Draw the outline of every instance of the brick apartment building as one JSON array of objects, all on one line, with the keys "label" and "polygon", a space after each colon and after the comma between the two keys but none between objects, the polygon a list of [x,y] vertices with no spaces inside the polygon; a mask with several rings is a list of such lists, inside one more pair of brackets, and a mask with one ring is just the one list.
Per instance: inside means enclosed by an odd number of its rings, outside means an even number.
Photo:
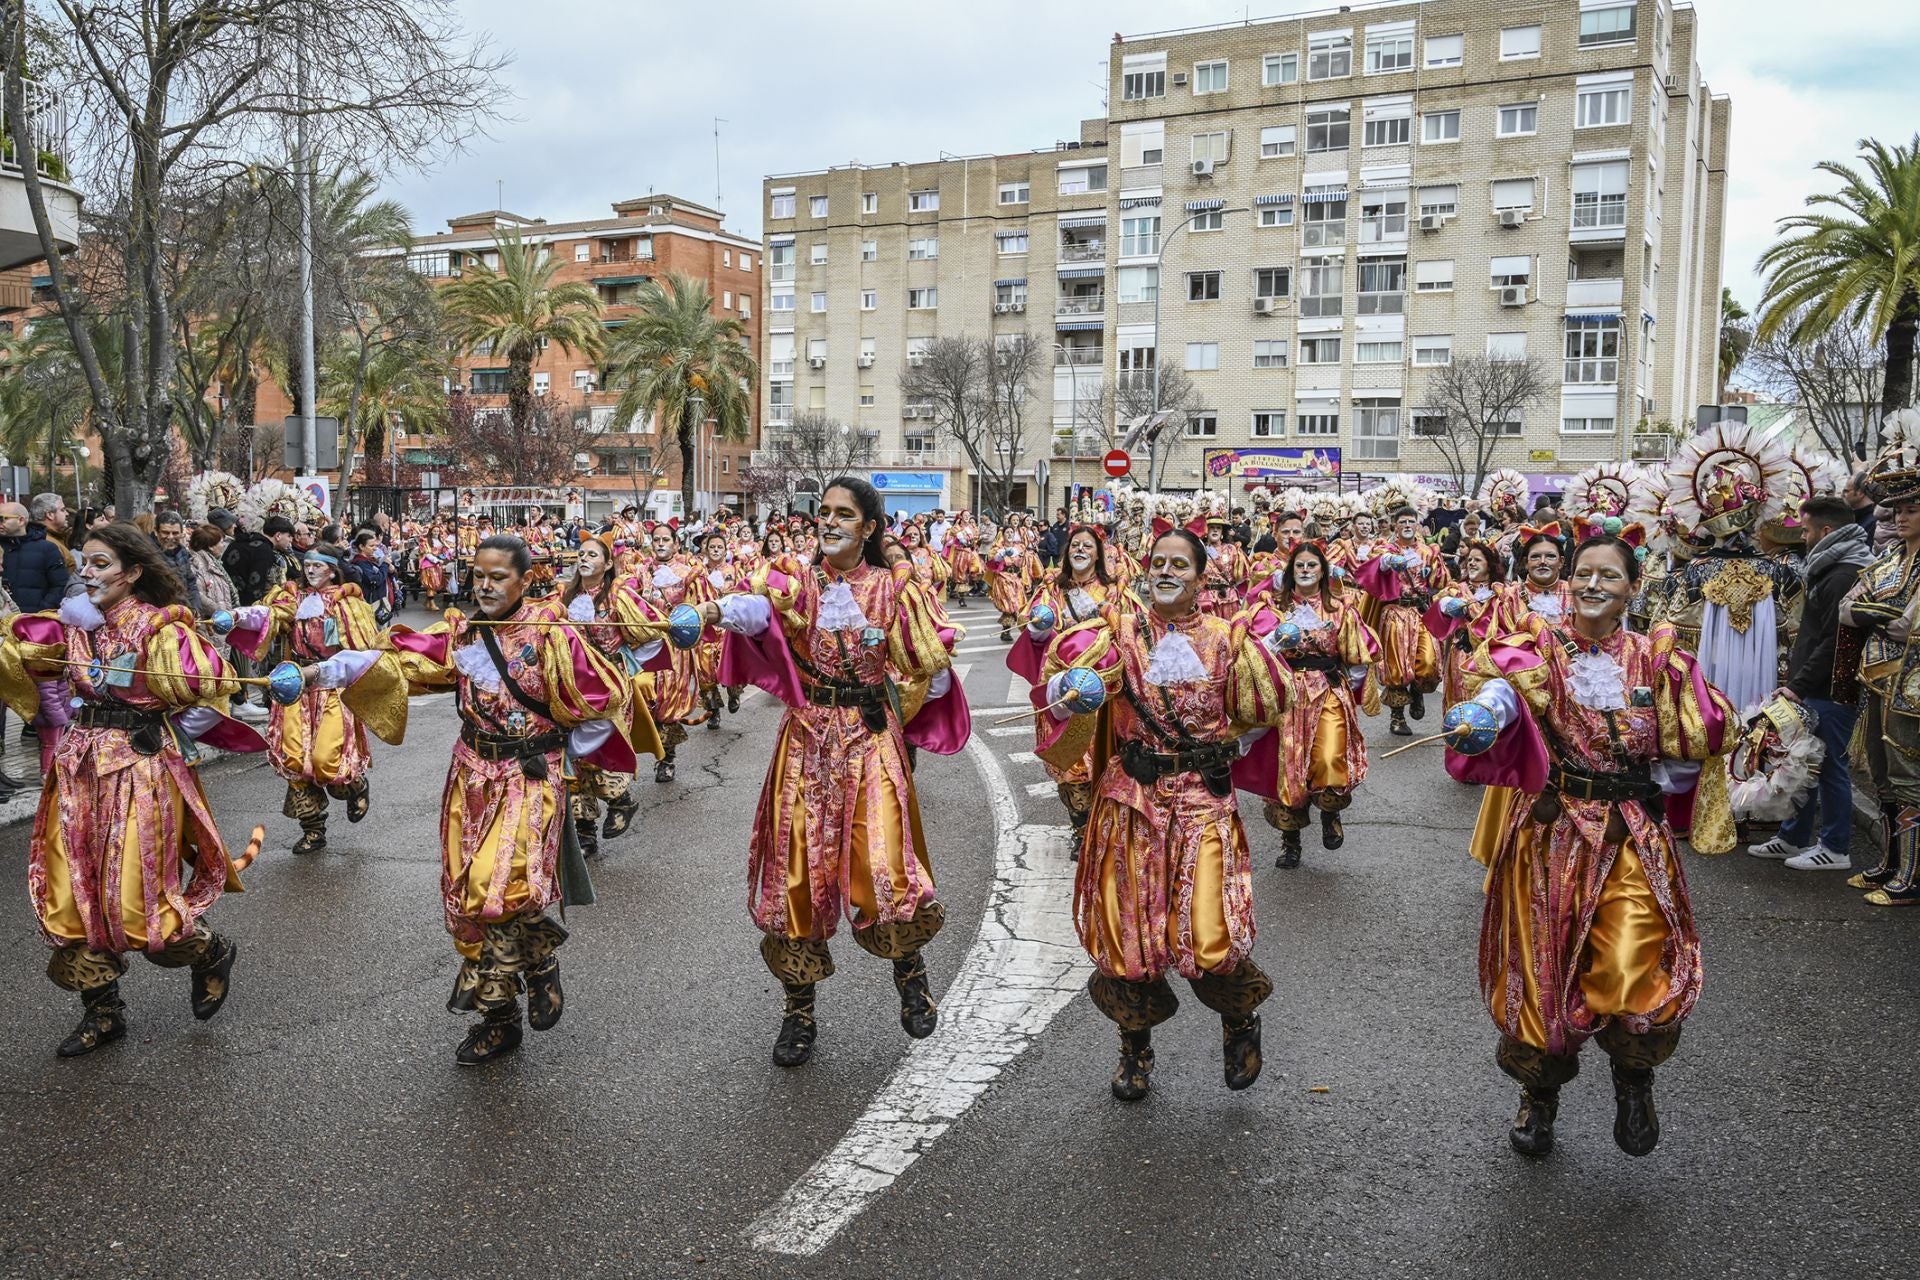
[{"label": "brick apartment building", "polygon": [[1022,334],[1052,351],[1051,408],[1035,413],[1017,502],[1052,507],[1069,479],[1094,481],[1113,425],[1086,422],[1108,378],[1150,379],[1157,361],[1179,362],[1201,397],[1162,476],[1168,490],[1218,486],[1221,463],[1289,470],[1310,456],[1337,462],[1343,474],[1447,471],[1417,415],[1429,376],[1458,352],[1542,359],[1557,385],[1501,440],[1493,465],[1521,468],[1544,491],[1591,462],[1657,454],[1666,438],[1635,430],[1641,423],[1686,422],[1714,393],[1730,103],[1710,94],[1697,69],[1695,12],[1660,0],[1425,0],[1115,39],[1110,52],[1108,117],[1081,123],[1078,137],[1039,151],[769,176],[764,185],[768,351],[763,367],[769,433],[809,409],[876,434],[876,473],[905,508],[973,502],[964,460],[898,392],[899,369],[933,336]]}]

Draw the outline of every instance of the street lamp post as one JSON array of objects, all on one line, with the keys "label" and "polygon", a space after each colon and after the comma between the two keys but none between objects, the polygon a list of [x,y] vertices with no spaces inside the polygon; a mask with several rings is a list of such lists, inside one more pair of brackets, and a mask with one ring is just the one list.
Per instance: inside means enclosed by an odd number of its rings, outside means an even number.
[{"label": "street lamp post", "polygon": [[[692,461],[695,485],[694,505],[699,508],[702,491],[699,487],[705,480],[703,460],[706,452],[704,448],[704,431],[706,403],[703,396],[696,392],[689,400],[688,408],[693,418],[693,437],[694,451]],[[694,512],[687,512],[685,518],[691,521],[694,517]]]},{"label": "street lamp post", "polygon": [[1070,417],[1072,434],[1069,439],[1069,486],[1066,497],[1066,505],[1071,508],[1071,495],[1077,484],[1078,429],[1078,363],[1073,351],[1067,344],[1057,342],[1053,345],[1066,361],[1070,372]]},{"label": "street lamp post", "polygon": [[79,511],[84,504],[82,498],[82,471],[84,463],[90,456],[90,449],[84,445],[70,445],[69,449],[75,460],[75,504],[76,518]]},{"label": "street lamp post", "polygon": [[[1195,210],[1185,219],[1159,239],[1154,258],[1156,270],[1156,284],[1154,302],[1154,332],[1152,381],[1150,418],[1158,416],[1160,409],[1161,380],[1160,376],[1161,354],[1160,301],[1165,288],[1163,275],[1164,255],[1172,237],[1203,214],[1218,213],[1224,219],[1225,214],[1245,212],[1245,209],[1228,209],[1223,208]],[[1149,479],[1149,491],[1157,494],[1161,467],[1157,436],[1153,448]]]}]

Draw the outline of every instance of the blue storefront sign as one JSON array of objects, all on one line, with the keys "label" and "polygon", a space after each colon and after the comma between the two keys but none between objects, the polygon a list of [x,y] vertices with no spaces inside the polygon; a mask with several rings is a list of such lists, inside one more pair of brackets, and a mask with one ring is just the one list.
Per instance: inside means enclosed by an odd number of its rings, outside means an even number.
[{"label": "blue storefront sign", "polygon": [[880,493],[885,510],[890,514],[920,514],[942,506],[944,472],[877,471],[870,474],[871,482]]}]

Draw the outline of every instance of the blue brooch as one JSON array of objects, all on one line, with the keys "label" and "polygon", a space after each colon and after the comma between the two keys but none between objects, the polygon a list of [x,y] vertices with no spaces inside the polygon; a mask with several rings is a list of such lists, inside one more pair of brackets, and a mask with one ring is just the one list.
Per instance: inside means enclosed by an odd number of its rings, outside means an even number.
[{"label": "blue brooch", "polygon": [[522,646],[519,654],[522,663],[531,666],[536,662],[538,654],[534,645],[530,642]]},{"label": "blue brooch", "polygon": [[863,646],[871,648],[880,646],[885,642],[886,634],[882,628],[870,626],[863,629],[860,635],[860,641]]}]

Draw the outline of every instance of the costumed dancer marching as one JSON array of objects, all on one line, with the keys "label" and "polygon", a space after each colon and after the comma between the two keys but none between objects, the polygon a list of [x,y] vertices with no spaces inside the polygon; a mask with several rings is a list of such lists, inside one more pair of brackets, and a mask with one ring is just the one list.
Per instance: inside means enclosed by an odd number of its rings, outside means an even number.
[{"label": "costumed dancer marching", "polygon": [[109,524],[88,532],[80,551],[78,577],[84,592],[65,599],[58,614],[20,614],[8,620],[0,647],[0,695],[26,721],[39,709],[40,682],[66,676],[78,703],[45,780],[27,855],[28,889],[42,935],[52,950],[46,970],[53,983],[78,995],[84,1010],[79,1024],[57,1047],[61,1058],[84,1054],[126,1035],[127,1015],[119,984],[133,952],[162,967],[191,969],[190,1006],[196,1020],[211,1019],[225,1001],[238,946],[211,929],[203,918],[224,892],[241,888],[198,775],[196,739],[235,752],[261,752],[267,745],[253,729],[224,716],[239,685],[206,638],[197,633],[180,585],[149,536],[129,524]]},{"label": "costumed dancer marching", "polygon": [[727,630],[721,679],[751,682],[787,704],[755,817],[748,864],[749,905],[767,967],[783,988],[786,1002],[772,1060],[788,1068],[808,1061],[817,1036],[816,985],[835,971],[828,944],[844,916],[860,949],[892,963],[903,1029],[916,1040],[932,1034],[938,1017],[922,952],[945,922],[936,894],[907,751],[911,745],[950,755],[962,749],[971,730],[963,691],[955,679],[932,605],[905,564],[886,566],[882,541],[886,517],[878,492],[864,480],[841,477],[828,482],[819,509],[821,562],[811,570],[789,559],[763,568],[745,592],[700,605],[703,620]]},{"label": "costumed dancer marching", "polygon": [[[669,666],[643,673],[637,686],[646,696],[653,721],[660,733],[665,752],[654,768],[655,782],[664,784],[675,780],[677,748],[686,741],[688,728],[706,718],[700,707],[697,659],[693,650],[675,648],[669,653]],[[648,534],[652,556],[640,563],[636,583],[645,599],[660,616],[670,616],[673,609],[685,603],[697,570],[693,560],[679,552],[675,528],[665,522],[656,524]]]},{"label": "costumed dancer marching", "polygon": [[[296,856],[325,850],[330,798],[344,801],[349,822],[359,823],[370,807],[370,749],[364,724],[350,711],[337,690],[313,688],[291,704],[273,704],[267,731],[272,766],[287,783],[282,813],[300,824],[302,833],[291,849]],[[216,631],[231,621],[230,643],[257,662],[273,649],[301,666],[320,662],[344,650],[375,650],[383,647],[383,632],[357,584],[346,581],[345,553],[337,546],[321,544],[303,554],[303,580],[280,584],[261,605],[244,607],[214,621]]]},{"label": "costumed dancer marching", "polygon": [[1301,831],[1308,825],[1310,809],[1319,809],[1323,849],[1339,849],[1345,841],[1341,814],[1368,773],[1368,756],[1358,714],[1378,714],[1380,641],[1364,622],[1354,596],[1338,587],[1325,551],[1315,543],[1302,542],[1293,549],[1280,588],[1258,600],[1253,632],[1276,648],[1293,675],[1294,687],[1278,737],[1290,745],[1279,763],[1279,796],[1265,803],[1265,818],[1283,834],[1276,867],[1298,867],[1301,857]]},{"label": "costumed dancer marching", "polygon": [[1207,560],[1201,589],[1200,608],[1214,616],[1230,619],[1246,607],[1245,595],[1249,584],[1250,570],[1247,553],[1242,547],[1225,537],[1229,520],[1223,512],[1216,511],[1205,519]]},{"label": "costumed dancer marching", "polygon": [[[1482,822],[1474,838],[1473,855],[1489,868],[1478,962],[1482,991],[1500,1034],[1496,1062],[1523,1090],[1510,1142],[1521,1154],[1544,1155],[1552,1148],[1560,1088],[1577,1073],[1579,1048],[1593,1037],[1610,1058],[1616,1100],[1615,1141],[1636,1157],[1652,1152],[1661,1134],[1652,1096],[1653,1073],[1672,1053],[1701,986],[1700,942],[1672,831],[1664,817],[1664,797],[1725,769],[1720,755],[1738,731],[1733,709],[1665,623],[1643,635],[1620,625],[1639,576],[1635,547],[1605,535],[1581,543],[1572,561],[1573,613],[1561,622],[1530,614],[1519,631],[1491,637],[1474,654],[1468,700],[1447,710],[1448,770],[1456,779],[1489,785],[1488,804],[1499,794],[1518,796],[1498,823]],[[1725,787],[1701,786],[1700,818],[1730,826]]]},{"label": "costumed dancer marching", "polygon": [[1505,559],[1486,542],[1474,541],[1463,544],[1456,556],[1459,572],[1446,595],[1436,600],[1422,620],[1441,648],[1442,692],[1446,706],[1464,700],[1465,671],[1474,648],[1485,639],[1506,583]]},{"label": "costumed dancer marching", "polygon": [[1390,733],[1399,736],[1412,735],[1406,718],[1423,719],[1425,711],[1424,695],[1439,688],[1438,648],[1421,619],[1436,594],[1447,586],[1448,574],[1440,550],[1420,540],[1420,516],[1412,506],[1402,506],[1391,513],[1395,541],[1353,572],[1354,582],[1380,602],[1378,634],[1382,644],[1381,678],[1385,688],[1382,700],[1391,710]]},{"label": "costumed dancer marching", "polygon": [[[1255,934],[1250,854],[1234,795],[1240,736],[1284,722],[1293,682],[1285,668],[1249,630],[1246,615],[1229,622],[1196,607],[1208,553],[1199,536],[1188,529],[1167,529],[1151,543],[1146,571],[1151,609],[1125,597],[1111,598],[1097,618],[1057,633],[1046,660],[1043,760],[1063,769],[1094,749],[1098,709],[1111,698],[1117,748],[1099,774],[1073,894],[1076,929],[1097,970],[1088,983],[1093,1002],[1120,1030],[1120,1058],[1110,1086],[1115,1097],[1130,1102],[1146,1096],[1154,1058],[1150,1031],[1178,1008],[1168,972],[1187,978],[1197,999],[1221,1018],[1225,1083],[1231,1090],[1249,1087],[1262,1070],[1259,1009],[1273,985],[1251,957]],[[1248,788],[1271,794],[1270,776]]]},{"label": "costumed dancer marching", "polygon": [[302,671],[309,688],[342,688],[349,707],[390,743],[404,739],[409,693],[453,692],[461,722],[441,802],[442,898],[445,924],[461,960],[448,1011],[480,1014],[454,1055],[460,1066],[490,1062],[519,1048],[523,1039],[519,995],[525,987],[528,1024],[541,1032],[558,1024],[564,1008],[557,952],[569,933],[549,908],[590,904],[594,897],[568,814],[573,761],[582,760],[617,773],[633,771],[636,762],[626,737],[629,681],[553,600],[538,602],[524,598],[533,558],[523,539],[495,534],[475,544],[471,581],[480,619],[453,613],[424,633],[394,628],[387,651],[345,651]]},{"label": "costumed dancer marching", "polygon": [[999,533],[985,560],[985,572],[988,598],[999,613],[1000,639],[1003,643],[1013,641],[1012,630],[1033,587],[1040,578],[1041,567],[1024,530],[1022,517],[1014,515]]},{"label": "costumed dancer marching", "polygon": [[980,531],[970,515],[965,511],[958,513],[946,535],[943,552],[949,567],[949,601],[955,601],[968,594],[978,595],[985,577],[985,567],[976,547]]},{"label": "costumed dancer marching", "polygon": [[[696,575],[687,582],[683,602],[696,606],[738,589],[743,580],[737,577],[728,562],[727,538],[723,531],[713,528],[700,537],[698,568]],[[695,650],[696,669],[700,702],[706,711],[706,724],[711,731],[720,728],[721,687],[718,672],[722,648],[721,634],[717,627],[710,627]],[[725,704],[729,714],[737,713],[744,684],[726,683]]]}]

